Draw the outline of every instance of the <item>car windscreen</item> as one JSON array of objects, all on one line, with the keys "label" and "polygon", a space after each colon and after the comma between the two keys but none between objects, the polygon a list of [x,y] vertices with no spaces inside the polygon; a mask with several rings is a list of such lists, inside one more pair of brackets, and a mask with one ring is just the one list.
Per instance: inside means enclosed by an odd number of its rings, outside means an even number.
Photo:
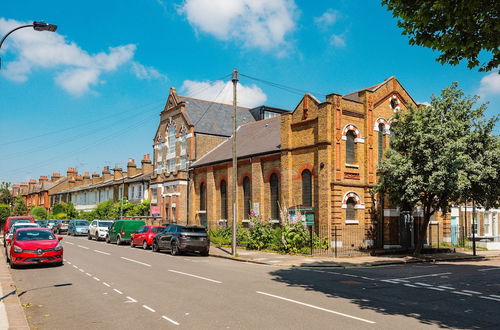
[{"label": "car windscreen", "polygon": [[16,240],[19,241],[23,241],[42,240],[53,240],[56,238],[55,237],[50,231],[46,230],[22,230],[24,231],[19,231],[17,234]]},{"label": "car windscreen", "polygon": [[100,221],[99,223],[99,227],[105,227],[110,228],[112,226],[113,222],[111,221]]},{"label": "car windscreen", "polygon": [[151,227],[151,232],[154,233],[162,232],[165,228],[161,227],[153,227],[152,229]]},{"label": "car windscreen", "polygon": [[11,226],[17,223],[29,223],[31,222],[30,219],[15,219],[11,220],[10,226]]},{"label": "car windscreen", "polygon": [[27,224],[16,224],[15,226],[11,227],[11,231],[14,231],[21,228],[26,228],[33,227],[37,228],[41,227],[37,224],[29,223],[25,223]]},{"label": "car windscreen", "polygon": [[187,232],[200,233],[204,233],[206,232],[205,228],[201,227],[179,227],[178,232]]},{"label": "car windscreen", "polygon": [[86,221],[76,221],[75,224],[75,226],[87,226],[90,224]]}]

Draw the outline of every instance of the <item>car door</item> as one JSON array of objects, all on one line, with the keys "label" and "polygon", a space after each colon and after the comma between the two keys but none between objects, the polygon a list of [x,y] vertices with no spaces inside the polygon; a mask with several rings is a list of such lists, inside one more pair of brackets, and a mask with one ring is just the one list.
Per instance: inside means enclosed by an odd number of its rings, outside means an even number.
[{"label": "car door", "polygon": [[167,248],[167,241],[169,236],[171,236],[170,233],[173,229],[176,226],[170,225],[165,229],[165,231],[161,233],[159,239],[158,238],[158,243],[159,247],[163,249]]},{"label": "car door", "polygon": [[95,236],[96,234],[96,230],[98,222],[99,221],[95,220],[93,221],[92,221],[89,227],[89,236]]},{"label": "car door", "polygon": [[139,228],[138,228],[134,234],[133,236],[133,240],[135,245],[139,245],[142,244],[142,239],[144,235],[144,231],[147,230],[147,227],[143,226]]}]

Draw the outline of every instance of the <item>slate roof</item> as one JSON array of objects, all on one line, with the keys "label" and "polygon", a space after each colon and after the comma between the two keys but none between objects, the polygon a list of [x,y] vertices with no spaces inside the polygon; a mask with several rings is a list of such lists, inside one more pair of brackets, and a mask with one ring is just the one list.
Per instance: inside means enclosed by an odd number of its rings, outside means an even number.
[{"label": "slate roof", "polygon": [[[186,111],[190,120],[195,126],[195,132],[209,134],[224,136],[228,137],[232,135],[232,121],[233,105],[225,104],[197,99],[178,95],[180,100],[186,103]],[[255,121],[252,115],[249,111],[251,109],[244,107],[237,107],[237,126]]]},{"label": "slate roof", "polygon": [[389,80],[393,78],[394,77],[389,77],[382,82],[380,83],[367,88],[362,89],[349,94],[343,95],[342,98],[352,101],[357,102],[361,102],[360,98],[359,97],[359,93],[363,91],[369,91],[373,92],[377,90],[378,88],[384,84]]},{"label": "slate roof", "polygon": [[125,183],[131,183],[145,181],[149,181],[151,176],[154,174],[151,172],[149,172],[149,173],[137,175],[136,176],[125,179]]},{"label": "slate roof", "polygon": [[[237,157],[238,159],[265,154],[275,153],[280,151],[280,131],[281,116],[245,124],[239,127],[237,131]],[[191,167],[195,168],[203,166],[227,161],[232,159],[232,137],[220,144],[209,152],[193,163]]]}]

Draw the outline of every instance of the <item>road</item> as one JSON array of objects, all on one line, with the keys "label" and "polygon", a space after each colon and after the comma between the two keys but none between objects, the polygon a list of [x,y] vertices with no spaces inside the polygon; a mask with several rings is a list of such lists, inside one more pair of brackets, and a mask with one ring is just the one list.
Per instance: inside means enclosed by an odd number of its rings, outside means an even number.
[{"label": "road", "polygon": [[199,329],[402,329],[418,329],[448,327],[457,328],[500,328],[500,260],[464,263],[425,264],[347,269],[317,268],[283,268],[194,255],[173,257],[165,253],[157,253],[127,246],[118,246],[89,240],[85,237],[63,237],[65,264],[60,267],[33,267],[11,270],[32,329],[149,329],[172,328]]}]

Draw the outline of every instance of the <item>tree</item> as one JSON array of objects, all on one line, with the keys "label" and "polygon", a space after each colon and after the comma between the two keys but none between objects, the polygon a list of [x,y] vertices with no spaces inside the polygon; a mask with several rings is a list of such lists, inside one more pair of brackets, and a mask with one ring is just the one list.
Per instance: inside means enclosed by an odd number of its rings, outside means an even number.
[{"label": "tree", "polygon": [[[470,69],[480,65],[479,71],[490,71],[498,67],[500,63],[500,26],[499,21],[500,7],[497,0],[417,0],[413,1],[401,0],[382,0],[382,4],[396,17],[400,19],[397,24],[404,30],[403,35],[409,35],[409,44],[423,46],[441,52],[441,55],[436,60],[443,64],[457,65],[460,61],[466,59]],[[479,54],[492,56],[487,63],[480,63]]]},{"label": "tree", "polygon": [[10,205],[0,204],[0,223],[1,227],[0,228],[3,228],[3,225],[7,218],[8,217],[10,216]]},{"label": "tree", "polygon": [[68,204],[67,204],[63,202],[58,202],[60,203],[56,203],[52,208],[52,212],[54,216],[55,216],[62,213],[67,213],[68,208]]},{"label": "tree", "polygon": [[31,209],[30,214],[32,216],[37,220],[46,220],[47,218],[47,213],[45,208],[41,206],[36,206]]},{"label": "tree", "polygon": [[73,219],[77,217],[78,216],[78,212],[75,208],[73,203],[72,202],[68,202],[70,203],[67,203],[67,211],[66,209],[67,216],[68,218]]},{"label": "tree", "polygon": [[18,216],[25,215],[28,213],[28,209],[24,200],[22,197],[23,196],[17,196],[16,200],[15,200],[13,208],[12,215]]},{"label": "tree", "polygon": [[[481,144],[489,150],[479,148],[471,152],[471,143],[477,143],[483,138],[492,136],[491,131],[497,121],[496,117],[488,121],[484,119],[485,103],[474,110],[473,108],[479,97],[464,97],[464,93],[459,88],[457,82],[443,90],[440,96],[432,96],[430,105],[417,108],[411,106],[406,113],[398,112],[391,128],[391,145],[386,154],[387,158],[381,164],[381,179],[375,191],[387,193],[392,203],[404,210],[413,211],[418,205],[423,211],[423,222],[417,224],[418,238],[415,249],[415,254],[420,254],[426,235],[429,222],[433,214],[441,209],[444,213],[452,202],[460,201],[467,187],[475,187],[475,195],[485,195],[490,200],[499,200],[498,188],[486,184],[489,177],[496,175],[498,183],[498,164],[492,166],[491,162],[498,156],[498,148],[495,152],[495,143]],[[476,170],[488,174],[481,177],[471,176],[472,168],[473,163]],[[489,155],[482,157],[477,155]]]},{"label": "tree", "polygon": [[3,181],[0,185],[0,204],[12,205],[13,201],[13,197],[9,188],[10,188],[10,183],[4,182]]}]

